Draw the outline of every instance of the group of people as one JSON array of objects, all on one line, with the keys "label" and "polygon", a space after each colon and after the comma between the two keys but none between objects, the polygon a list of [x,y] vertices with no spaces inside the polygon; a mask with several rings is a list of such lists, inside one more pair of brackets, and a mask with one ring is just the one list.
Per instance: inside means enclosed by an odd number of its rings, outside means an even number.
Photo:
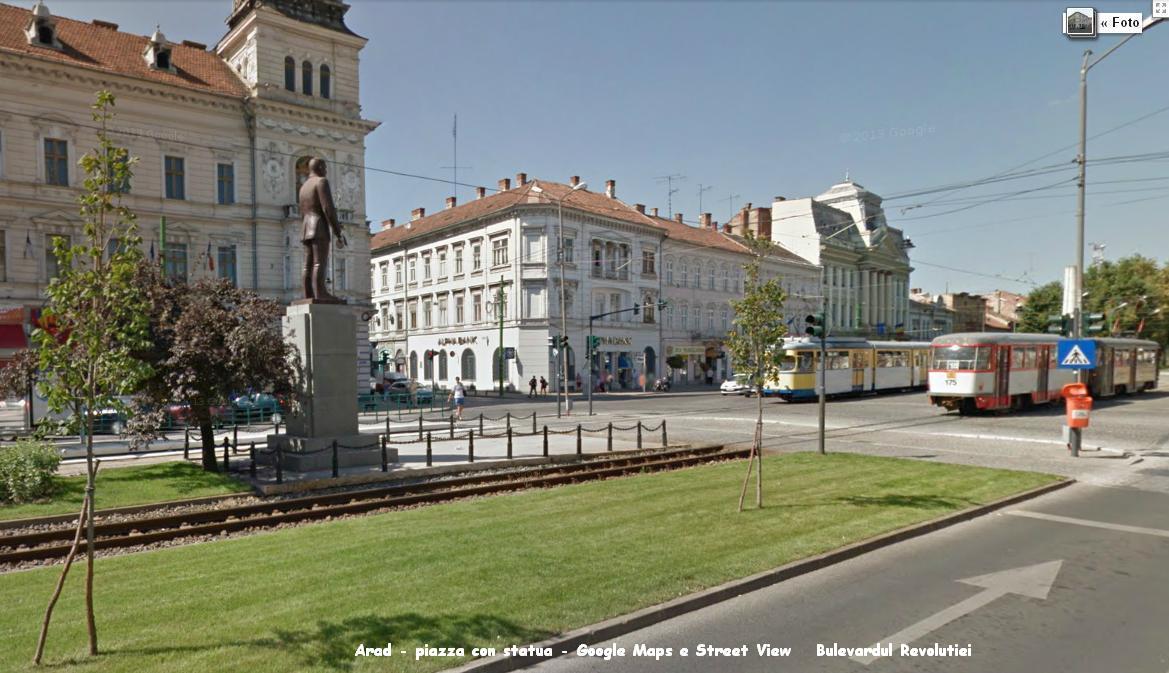
[{"label": "group of people", "polygon": [[[540,376],[538,381],[539,389],[539,395],[546,396],[548,392],[548,383],[544,376]],[[537,394],[537,377],[533,376],[529,382],[529,391],[528,398],[534,398]]]}]

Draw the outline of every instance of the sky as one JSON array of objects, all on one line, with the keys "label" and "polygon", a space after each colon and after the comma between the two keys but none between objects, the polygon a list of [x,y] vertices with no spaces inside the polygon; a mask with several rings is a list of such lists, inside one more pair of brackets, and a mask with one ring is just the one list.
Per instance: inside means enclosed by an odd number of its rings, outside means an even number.
[{"label": "sky", "polygon": [[[458,114],[458,182],[489,187],[519,172],[560,183],[577,174],[597,191],[614,178],[619,199],[697,218],[702,210],[725,222],[733,208],[819,194],[847,176],[885,199],[886,219],[913,240],[911,286],[934,292],[1021,291],[1062,277],[1062,267],[1074,263],[1079,69],[1086,47],[1100,55],[1124,36],[1071,41],[1059,29],[1066,3],[1043,1],[690,2],[349,0],[348,26],[370,40],[361,55],[362,115],[383,123],[366,141],[367,218],[406,220],[417,206],[434,212],[452,192],[453,116]],[[1169,20],[1134,38],[1089,72],[1087,242],[1104,244],[1106,260],[1141,252],[1164,263],[1169,257],[1169,31]],[[231,0],[45,0],[53,13],[83,20],[101,18],[143,35],[160,25],[168,38],[215,44],[224,33]],[[1043,169],[1039,174],[953,191],[912,194],[1016,171]],[[1150,14],[1151,1],[1098,0],[1096,10]],[[682,175],[669,197],[665,175]],[[460,202],[472,196],[472,187],[458,187]],[[1158,151],[1160,157],[1109,160]],[[430,180],[392,175],[385,170],[435,178]]]}]

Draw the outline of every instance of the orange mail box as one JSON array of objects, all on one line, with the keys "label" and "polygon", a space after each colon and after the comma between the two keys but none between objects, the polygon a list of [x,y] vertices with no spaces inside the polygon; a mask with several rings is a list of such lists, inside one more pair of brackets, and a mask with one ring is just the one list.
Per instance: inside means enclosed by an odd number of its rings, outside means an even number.
[{"label": "orange mail box", "polygon": [[1067,424],[1069,428],[1084,428],[1089,426],[1089,418],[1093,400],[1088,391],[1087,385],[1083,383],[1073,383],[1062,386],[1061,393],[1065,399]]}]

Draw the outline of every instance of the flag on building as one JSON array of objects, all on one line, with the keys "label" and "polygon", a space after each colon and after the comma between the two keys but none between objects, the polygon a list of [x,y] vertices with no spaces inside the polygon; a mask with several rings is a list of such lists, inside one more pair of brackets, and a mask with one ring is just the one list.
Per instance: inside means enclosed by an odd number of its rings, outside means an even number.
[{"label": "flag on building", "polygon": [[208,268],[211,272],[215,270],[214,264],[214,260],[212,254],[212,249],[210,241],[207,246],[207,250],[206,252],[208,263]]}]

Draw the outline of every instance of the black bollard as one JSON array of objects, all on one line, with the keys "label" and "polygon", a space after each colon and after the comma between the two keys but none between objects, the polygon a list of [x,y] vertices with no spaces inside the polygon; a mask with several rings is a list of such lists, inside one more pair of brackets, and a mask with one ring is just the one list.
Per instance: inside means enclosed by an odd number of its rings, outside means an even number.
[{"label": "black bollard", "polygon": [[543,456],[547,458],[549,454],[548,431],[548,427],[546,424],[543,428]]},{"label": "black bollard", "polygon": [[512,429],[509,427],[507,430],[507,458],[512,460],[513,454],[512,433]]},{"label": "black bollard", "polygon": [[613,451],[613,426],[612,422],[609,422],[607,428],[607,451]]},{"label": "black bollard", "polygon": [[276,478],[277,484],[283,484],[282,463],[282,450],[279,444],[276,449]]},{"label": "black bollard", "polygon": [[184,460],[186,461],[190,459],[189,457],[190,443],[189,427],[184,427]]},{"label": "black bollard", "polygon": [[232,444],[234,447],[238,447],[238,424],[233,425],[233,433]]},{"label": "black bollard", "polygon": [[387,437],[383,434],[381,441],[381,472],[388,472],[387,440]]},{"label": "black bollard", "polygon": [[537,433],[537,417],[536,412],[532,412],[532,433],[533,435]]},{"label": "black bollard", "polygon": [[257,457],[255,445],[254,441],[250,443],[249,452],[250,463],[249,470],[249,477],[254,480],[256,478],[257,468],[256,463]]},{"label": "black bollard", "polygon": [[223,453],[224,473],[229,472],[229,451],[230,447],[228,438],[225,436],[224,440]]},{"label": "black bollard", "polygon": [[418,422],[418,439],[421,440],[423,439],[423,417],[420,411]]},{"label": "black bollard", "polygon": [[426,435],[426,445],[427,465],[428,467],[432,466],[432,438],[431,433],[427,432]]},{"label": "black bollard", "polygon": [[338,446],[337,440],[333,440],[332,445],[332,476],[335,478],[339,476]]},{"label": "black bollard", "polygon": [[473,430],[468,430],[468,462],[474,463],[474,435]]},{"label": "black bollard", "polygon": [[582,453],[582,429],[580,424],[578,424],[576,430],[576,452],[579,457]]},{"label": "black bollard", "polygon": [[509,430],[511,427],[511,414],[509,410],[507,413],[506,411],[506,425]]},{"label": "black bollard", "polygon": [[454,425],[455,425],[453,415],[449,419],[449,438],[453,440],[454,438]]},{"label": "black bollard", "polygon": [[664,418],[661,423],[661,434],[662,438],[661,440],[663,448],[667,446],[667,438],[666,421]]},{"label": "black bollard", "polygon": [[481,435],[483,434],[484,430],[484,422],[483,415],[481,412],[478,419],[479,425],[479,431]]},{"label": "black bollard", "polygon": [[642,437],[642,425],[641,421],[638,421],[637,426],[637,448],[641,449],[643,444]]}]

